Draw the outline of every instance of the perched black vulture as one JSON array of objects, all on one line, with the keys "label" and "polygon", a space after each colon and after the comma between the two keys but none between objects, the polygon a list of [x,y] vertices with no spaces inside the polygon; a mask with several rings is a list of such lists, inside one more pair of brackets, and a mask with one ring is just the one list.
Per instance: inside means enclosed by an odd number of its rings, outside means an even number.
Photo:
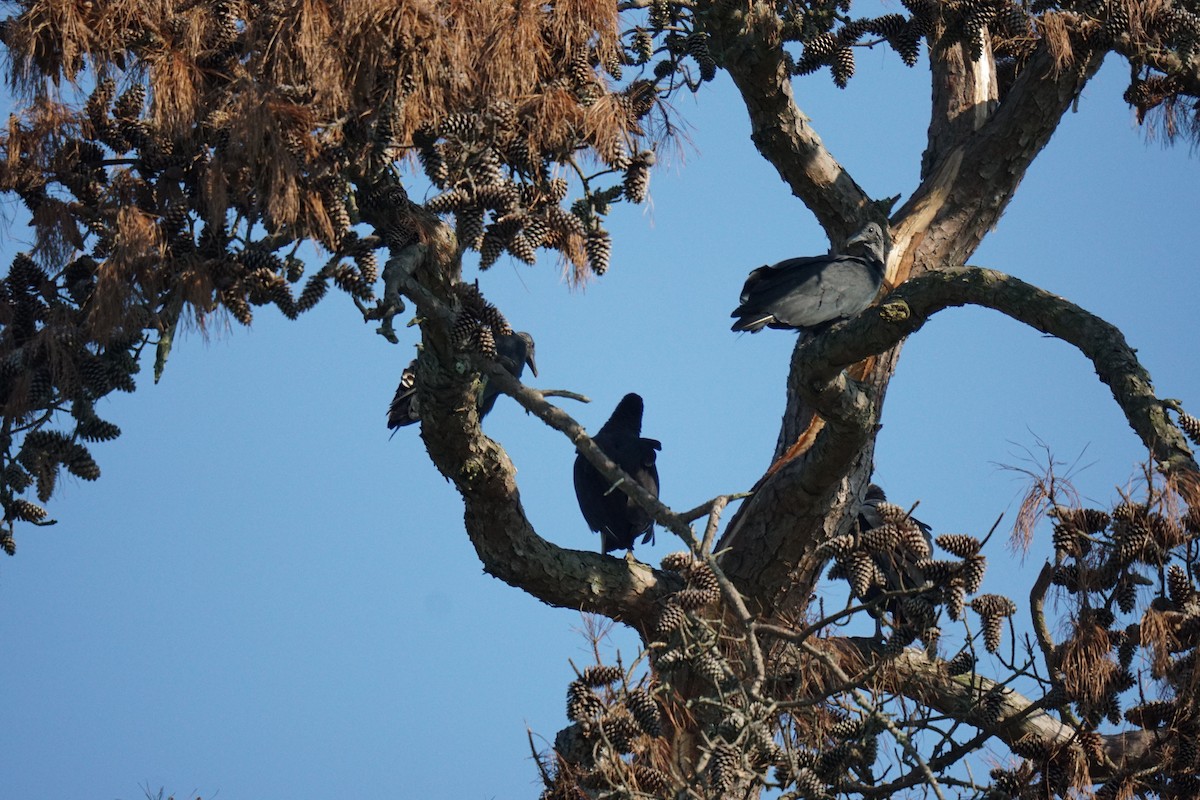
[{"label": "perched black vulture", "polygon": [[[527,363],[534,377],[538,375],[535,359],[535,346],[531,335],[525,332],[496,335],[497,362],[516,379],[520,378]],[[417,402],[415,371],[416,363],[415,359],[403,371],[399,385],[388,409],[388,427],[393,430],[419,421]],[[490,412],[500,392],[485,379],[484,385],[479,398],[478,406],[481,419]]]},{"label": "perched black vulture", "polygon": [[807,330],[852,317],[870,305],[881,286],[884,274],[884,234],[878,223],[870,223],[849,241],[843,254],[793,258],[753,270],[746,280],[740,296],[741,303],[730,315],[737,318],[731,330],[757,332],[764,327]]},{"label": "perched black vulture", "polygon": [[[861,599],[866,603],[873,602],[882,592],[917,589],[927,584],[924,575],[917,563],[921,558],[911,548],[902,543],[889,552],[875,553],[874,558],[884,577],[885,586],[872,586]],[[866,492],[857,520],[860,536],[885,524],[878,510],[878,505],[887,501],[883,488],[871,483]],[[879,618],[885,610],[899,623],[904,621],[900,610],[901,604],[898,597],[872,609],[872,615]],[[930,526],[913,517],[907,519],[918,528],[923,539],[925,552],[921,557],[928,557],[933,545]]]},{"label": "perched black vulture", "polygon": [[[590,528],[600,533],[603,553],[623,549],[631,551],[638,537],[643,535],[642,544],[653,540],[654,532],[651,517],[620,489],[601,475],[580,453],[574,463],[574,483],[579,506]],[[654,496],[658,496],[659,480],[656,465],[656,452],[662,448],[659,441],[641,437],[643,398],[631,392],[622,399],[609,419],[592,438],[596,445],[617,465]]]}]

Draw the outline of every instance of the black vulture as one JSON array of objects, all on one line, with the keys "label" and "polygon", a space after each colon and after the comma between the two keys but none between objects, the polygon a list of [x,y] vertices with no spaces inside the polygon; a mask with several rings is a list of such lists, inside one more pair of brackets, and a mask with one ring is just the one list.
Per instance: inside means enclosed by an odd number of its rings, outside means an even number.
[{"label": "black vulture", "polygon": [[737,318],[731,330],[757,332],[764,327],[804,330],[818,329],[825,325],[852,317],[870,305],[882,284],[884,273],[884,234],[878,223],[870,223],[847,242],[845,253],[793,258],[753,270],[746,280],[740,296],[741,303],[730,315]]},{"label": "black vulture", "polygon": [[[644,535],[642,544],[653,541],[654,535],[652,518],[616,485],[612,484],[580,453],[574,463],[574,480],[576,495],[581,511],[591,530],[600,532],[603,553],[619,549],[632,550],[637,537]],[[659,441],[641,437],[643,398],[631,392],[622,399],[609,419],[591,439],[613,462],[627,473],[648,492],[658,497],[659,481],[656,465],[656,452],[662,448]]]},{"label": "black vulture", "polygon": [[[535,346],[532,336],[525,332],[508,333],[495,336],[498,363],[515,378],[520,378],[527,363],[534,377],[538,375],[535,359]],[[417,402],[415,370],[417,365],[415,359],[403,371],[399,385],[389,407],[387,417],[388,428],[393,430],[419,421]],[[479,415],[481,419],[491,411],[500,393],[486,378],[478,402]]]},{"label": "black vulture", "polygon": [[[875,552],[873,556],[885,581],[885,586],[872,585],[861,599],[866,603],[871,603],[884,592],[907,590],[912,591],[921,589],[927,582],[917,562],[930,556],[933,543],[930,526],[909,515],[908,521],[920,531],[917,543],[902,541],[883,552]],[[869,484],[857,520],[860,537],[872,530],[882,527],[885,523],[878,510],[879,505],[886,502],[887,498],[882,488],[874,484]],[[892,598],[869,610],[878,619],[886,609],[899,625],[905,621],[901,610],[902,604],[899,598]]]}]

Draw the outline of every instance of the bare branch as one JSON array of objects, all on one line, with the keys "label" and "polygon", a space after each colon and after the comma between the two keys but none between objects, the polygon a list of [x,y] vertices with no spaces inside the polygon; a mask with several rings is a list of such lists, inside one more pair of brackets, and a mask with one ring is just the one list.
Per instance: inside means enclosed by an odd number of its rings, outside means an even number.
[{"label": "bare branch", "polygon": [[[871,717],[883,724],[901,746],[905,753],[916,762],[921,773],[939,800],[945,800],[937,777],[926,760],[915,747],[910,739],[894,722],[888,715],[884,713],[858,688],[853,688],[850,692],[856,703]],[[805,652],[823,662],[837,678],[845,683],[851,682],[846,674],[826,650],[815,647],[810,642],[803,642],[799,645]]]},{"label": "bare branch", "polygon": [[1095,366],[1098,376],[1110,389],[1131,427],[1153,455],[1163,474],[1183,473],[1197,476],[1200,471],[1182,434],[1169,420],[1164,402],[1154,395],[1149,374],[1137,359],[1136,352],[1127,344],[1120,329],[1067,300],[1011,276],[985,268],[966,266],[948,268],[909,280],[880,303],[827,335],[808,339],[801,346],[807,398],[823,415],[846,415],[845,408],[853,408],[858,396],[841,371],[847,366],[889,348],[920,328],[932,315],[948,307],[970,304],[988,307],[1076,347]]},{"label": "bare branch", "polygon": [[[932,661],[921,651],[908,649],[890,661],[892,673],[889,677],[889,686],[900,686],[905,695],[953,718],[962,718],[978,705],[980,698],[989,695],[999,697],[998,721],[991,725],[975,717],[970,722],[983,731],[972,749],[993,736],[1010,745],[1026,737],[1044,742],[1051,748],[1070,746],[1077,738],[1077,729],[1052,718],[1044,709],[1041,702],[1035,702],[1008,687],[977,674],[950,676],[941,668],[940,662]],[[1089,764],[1093,780],[1102,782],[1118,771],[1143,769],[1150,766],[1157,734],[1153,731],[1136,730],[1102,736],[1103,761]],[[873,641],[855,638],[844,640],[854,645],[865,659],[878,652],[879,644]]]},{"label": "bare branch", "polygon": [[1050,586],[1053,575],[1053,566],[1047,562],[1043,567],[1030,592],[1030,607],[1031,621],[1038,644],[1043,654],[1048,673],[1053,677],[1057,670],[1058,661],[1056,649],[1047,624],[1044,611],[1044,605],[1046,593]]},{"label": "bare branch", "polygon": [[686,520],[666,506],[614,463],[595,444],[580,424],[559,408],[547,402],[541,393],[522,384],[496,363],[490,363],[486,365],[489,379],[503,392],[514,398],[523,407],[551,427],[564,433],[581,454],[610,482],[617,485],[658,523],[673,533],[690,546],[693,539],[692,531]]}]

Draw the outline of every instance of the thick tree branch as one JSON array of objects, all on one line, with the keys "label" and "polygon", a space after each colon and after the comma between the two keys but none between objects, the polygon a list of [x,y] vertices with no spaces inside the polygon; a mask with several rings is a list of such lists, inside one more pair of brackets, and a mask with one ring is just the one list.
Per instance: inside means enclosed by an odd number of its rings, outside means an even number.
[{"label": "thick tree branch", "polygon": [[[970,304],[992,308],[1039,331],[1071,344],[1092,362],[1101,381],[1108,386],[1131,427],[1153,455],[1164,475],[1197,474],[1198,467],[1182,433],[1171,423],[1162,400],[1155,396],[1149,375],[1118,328],[1065,299],[1001,272],[977,267],[967,266],[943,269],[906,282],[883,301],[841,327],[804,343],[801,358],[810,402],[817,403],[842,380],[841,370],[871,355],[886,350],[920,328],[934,314],[946,308]],[[823,404],[825,411],[837,411],[837,405]]]},{"label": "thick tree branch", "polygon": [[[1170,421],[1163,401],[1155,396],[1150,377],[1117,328],[1067,300],[1000,272],[975,267],[956,267],[912,278],[881,302],[848,322],[797,344],[795,371],[804,401],[824,415],[824,425],[808,450],[760,483],[719,546],[730,549],[721,564],[742,590],[767,609],[778,604],[779,581],[787,577],[792,597],[808,598],[823,566],[810,556],[817,542],[848,527],[853,511],[842,479],[857,471],[873,439],[879,409],[844,369],[895,346],[937,312],[949,307],[970,304],[991,308],[1076,347],[1095,367],[1099,378],[1108,386],[1131,427],[1153,455],[1164,475],[1200,482],[1200,471],[1182,434]],[[831,507],[843,510],[831,519]]]},{"label": "thick tree branch", "polygon": [[871,215],[867,208],[871,200],[845,169],[835,160],[796,103],[781,44],[783,24],[771,3],[757,0],[749,4],[709,2],[699,3],[705,28],[710,35],[713,54],[734,80],[745,104],[751,126],[751,138],[764,158],[774,166],[793,193],[814,213],[822,227],[836,240],[851,235],[861,221]]},{"label": "thick tree branch", "polygon": [[[453,482],[464,500],[466,529],[486,572],[554,606],[589,611],[642,628],[658,613],[658,602],[665,593],[679,589],[676,583],[647,565],[631,560],[559,547],[538,535],[523,510],[516,481],[516,470],[500,445],[482,433],[476,406],[477,386],[472,368],[477,359],[453,352],[449,333],[453,318],[450,295],[444,296],[415,279],[413,266],[436,271],[438,254],[446,258],[446,248],[429,248],[422,264],[394,264],[391,279],[417,307],[422,319],[423,349],[417,360],[417,378],[421,394],[421,435],[430,456],[440,472]],[[512,377],[497,366],[495,372],[522,389]]]},{"label": "thick tree branch", "polygon": [[[890,266],[888,276],[896,284],[924,270],[966,261],[1006,208],[1033,160],[1043,150],[1066,112],[1103,61],[1103,52],[1080,49],[1079,62],[1070,69],[1060,69],[1044,41],[1025,65],[999,105],[983,98],[991,96],[981,84],[973,87],[985,108],[970,110],[967,123],[955,127],[958,138],[953,144],[934,134],[945,126],[931,125],[930,147],[921,185],[892,218],[893,247],[898,256]],[[962,64],[960,82],[982,79],[979,64],[968,69]],[[943,102],[949,114],[952,102],[963,103],[969,86]],[[969,112],[961,106],[954,111],[957,118]]]},{"label": "thick tree branch", "polygon": [[664,576],[646,564],[596,553],[562,548],[538,536],[524,512],[516,482],[516,470],[501,447],[481,432],[473,404],[474,392],[463,393],[465,411],[455,413],[453,404],[423,404],[422,435],[432,459],[445,476],[452,480],[464,499],[466,528],[485,571],[553,606],[585,610],[641,627],[657,612],[657,603],[663,594],[679,587],[663,584]]},{"label": "thick tree branch", "polygon": [[932,96],[931,113],[926,150],[922,157],[922,178],[928,178],[932,166],[942,160],[945,151],[961,144],[988,121],[998,102],[995,59],[992,55],[989,36],[985,29],[981,58],[971,60],[962,43],[933,45],[930,50],[930,63]]},{"label": "thick tree branch", "polygon": [[[1078,735],[1076,729],[1053,718],[1039,704],[1003,685],[977,674],[948,675],[940,661],[932,661],[921,651],[909,649],[888,662],[888,669],[878,676],[888,688],[953,718],[968,720],[983,732],[979,746],[992,735],[1009,745],[1026,738],[1043,742],[1052,749],[1077,745]],[[1160,740],[1153,731],[1136,730],[1102,736],[1103,761],[1089,763],[1092,781],[1102,781],[1119,772],[1134,771],[1151,766],[1155,757],[1154,746]],[[873,640],[849,639],[867,663],[880,656],[880,645]],[[981,700],[986,696],[994,697],[995,706],[987,713],[980,713]]]}]

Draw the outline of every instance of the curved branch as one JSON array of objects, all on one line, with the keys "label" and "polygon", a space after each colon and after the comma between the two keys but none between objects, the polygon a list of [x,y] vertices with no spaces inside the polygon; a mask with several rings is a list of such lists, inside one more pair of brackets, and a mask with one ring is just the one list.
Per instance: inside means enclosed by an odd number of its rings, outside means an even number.
[{"label": "curved branch", "polygon": [[[421,264],[395,264],[394,284],[416,305],[422,319],[423,347],[417,361],[417,380],[421,393],[421,435],[429,455],[440,472],[455,485],[463,499],[465,527],[486,572],[552,606],[593,612],[643,629],[658,612],[658,603],[666,593],[678,590],[678,581],[638,561],[560,547],[538,535],[524,512],[516,480],[516,469],[501,446],[481,432],[476,404],[476,375],[471,368],[476,359],[454,353],[449,334],[454,315],[450,311],[449,284],[433,279],[433,290],[413,276],[414,265],[436,273],[448,250],[429,247]],[[495,364],[497,372],[519,387],[518,383]]]},{"label": "curved branch", "polygon": [[790,579],[789,596],[802,600],[811,594],[823,564],[811,555],[817,543],[849,526],[853,510],[844,478],[869,461],[879,409],[863,386],[843,371],[848,367],[890,349],[921,327],[935,313],[949,307],[970,304],[993,308],[1016,320],[1073,345],[1094,364],[1098,377],[1108,386],[1131,427],[1153,455],[1163,474],[1200,485],[1200,471],[1182,433],[1170,421],[1165,403],[1155,396],[1149,375],[1119,329],[1065,299],[995,270],[966,266],[931,272],[907,281],[877,305],[821,335],[806,338],[796,346],[794,372],[802,399],[821,414],[824,423],[807,451],[762,480],[719,546],[728,549],[721,566],[747,595],[756,597],[764,609],[777,606],[781,577]]},{"label": "curved branch", "polygon": [[979,267],[963,266],[931,272],[908,281],[877,305],[836,330],[802,343],[800,356],[807,381],[806,399],[825,413],[837,412],[838,406],[825,400],[831,389],[839,388],[843,368],[890,348],[921,327],[934,314],[946,308],[969,304],[992,308],[1039,331],[1071,344],[1092,362],[1101,381],[1108,386],[1131,427],[1151,453],[1164,474],[1200,475],[1200,471],[1182,433],[1170,421],[1163,401],[1154,394],[1150,376],[1118,328],[1065,299],[1004,273]]},{"label": "curved branch", "polygon": [[441,472],[454,483],[463,498],[466,529],[486,572],[552,606],[585,610],[641,627],[656,613],[658,600],[667,592],[678,589],[650,566],[637,561],[560,547],[538,536],[523,509],[516,481],[516,470],[501,446],[482,433],[474,407],[474,392],[469,389],[461,394],[464,413],[455,412],[453,403],[422,404],[422,437],[432,460]]}]

